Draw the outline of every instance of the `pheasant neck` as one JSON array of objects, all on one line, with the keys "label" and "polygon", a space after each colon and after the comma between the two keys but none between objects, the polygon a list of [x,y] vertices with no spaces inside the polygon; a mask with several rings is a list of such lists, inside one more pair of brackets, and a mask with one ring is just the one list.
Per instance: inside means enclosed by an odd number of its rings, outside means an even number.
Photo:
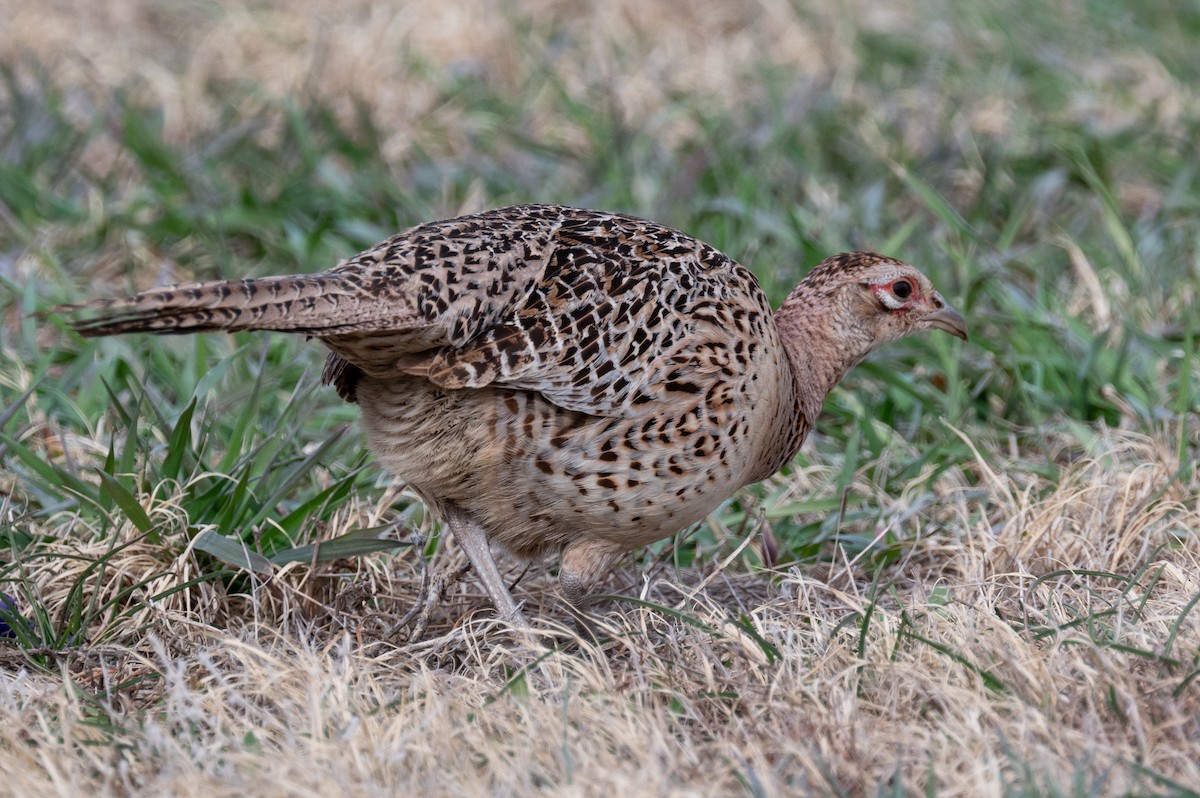
[{"label": "pheasant neck", "polygon": [[848,323],[836,312],[822,314],[812,312],[815,304],[793,296],[780,308],[775,317],[793,380],[795,427],[799,440],[794,441],[795,448],[788,456],[793,455],[817,419],[826,397],[850,369],[870,352],[870,340],[866,334],[855,334],[857,327]]}]

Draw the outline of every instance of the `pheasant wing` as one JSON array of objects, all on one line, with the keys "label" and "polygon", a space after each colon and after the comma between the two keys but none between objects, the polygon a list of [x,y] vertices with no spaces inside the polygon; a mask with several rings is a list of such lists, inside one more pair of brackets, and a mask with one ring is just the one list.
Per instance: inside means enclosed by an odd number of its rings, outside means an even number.
[{"label": "pheasant wing", "polygon": [[558,231],[544,270],[516,312],[491,326],[466,345],[446,347],[407,366],[406,373],[419,374],[446,388],[499,386],[536,391],[561,407],[594,415],[618,415],[653,408],[663,403],[714,401],[718,386],[735,387],[748,371],[751,347],[764,336],[771,310],[751,273],[713,248],[681,233],[637,219],[608,216],[565,223]]}]

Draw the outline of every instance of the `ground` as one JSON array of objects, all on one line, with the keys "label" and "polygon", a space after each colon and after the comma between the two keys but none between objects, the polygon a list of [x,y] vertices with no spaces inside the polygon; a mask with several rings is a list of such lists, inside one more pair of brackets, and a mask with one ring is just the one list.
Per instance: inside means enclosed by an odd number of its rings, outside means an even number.
[{"label": "ground", "polygon": [[[1175,3],[894,0],[708,3],[449,0],[431,4],[320,0],[201,3],[0,0],[0,562],[0,620],[0,794],[651,794],[1179,795],[1200,790],[1200,371],[1196,344],[1200,274],[1200,65],[1194,54],[1200,11]],[[817,430],[791,465],[676,539],[631,555],[608,577],[603,646],[580,643],[553,592],[553,563],[505,566],[535,627],[521,634],[496,621],[470,575],[453,587],[419,640],[405,622],[433,566],[463,561],[415,501],[364,456],[354,409],[317,384],[323,353],[303,340],[257,335],[82,341],[48,310],[56,304],[183,280],[320,270],[417,221],[529,200],[633,212],[689,231],[749,265],[775,302],[825,254],[869,247],[918,264],[969,321],[972,341],[922,335],[877,353],[830,396]]]}]

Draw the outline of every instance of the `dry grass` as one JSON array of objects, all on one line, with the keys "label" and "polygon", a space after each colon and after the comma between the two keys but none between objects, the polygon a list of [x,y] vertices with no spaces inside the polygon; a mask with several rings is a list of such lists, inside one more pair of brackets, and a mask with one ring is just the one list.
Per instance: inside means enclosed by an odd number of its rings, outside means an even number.
[{"label": "dry grass", "polygon": [[[178,144],[227,124],[211,90],[251,87],[241,114],[252,118],[270,99],[304,96],[329,103],[349,121],[364,106],[386,138],[381,152],[392,161],[417,146],[450,155],[469,152],[476,119],[443,90],[447,74],[479,77],[499,92],[520,92],[534,75],[549,70],[559,81],[528,98],[529,136],[568,147],[586,146],[587,136],[555,108],[559,92],[575,101],[603,104],[621,121],[673,146],[696,134],[694,115],[670,112],[684,96],[694,108],[714,107],[733,112],[761,93],[758,74],[774,68],[794,74],[795,90],[778,111],[793,124],[802,124],[815,84],[829,86],[842,101],[871,109],[874,145],[880,156],[937,150],[948,137],[1026,137],[1016,107],[1031,100],[1018,84],[997,79],[982,92],[948,92],[941,82],[920,83],[884,95],[875,83],[859,80],[872,65],[862,63],[855,45],[876,35],[903,37],[916,51],[973,53],[981,59],[1011,57],[1000,31],[955,31],[938,0],[786,3],[782,0],[754,0],[710,5],[701,13],[683,0],[618,0],[601,4],[572,0],[525,0],[497,5],[486,0],[385,4],[362,0],[275,2],[164,3],[159,0],[128,0],[98,4],[53,0],[33,5],[21,0],[1,0],[0,62],[48,66],[84,119],[119,85],[162,109],[166,141]],[[1070,102],[1046,111],[1080,123],[1119,132],[1153,121],[1166,136],[1186,136],[1185,122],[1200,111],[1200,93],[1172,79],[1160,60],[1137,48],[1109,47],[1077,66]],[[1062,43],[1064,59],[1092,51],[1086,3],[1069,0],[1049,18],[1078,26],[1078,36]],[[1127,190],[1129,203],[1155,202],[1143,184]],[[976,182],[969,161],[963,164],[964,192]],[[1020,22],[1040,33],[1041,11]],[[953,131],[936,127],[944,119],[953,119]],[[268,142],[276,131],[268,127],[260,133]]]},{"label": "dry grass", "polygon": [[[176,143],[221,124],[219,109],[211,102],[211,86],[253,85],[266,97],[306,96],[329,102],[349,120],[364,102],[378,127],[389,132],[383,152],[390,158],[402,157],[414,144],[460,154],[470,146],[462,108],[446,99],[441,87],[446,71],[482,76],[498,90],[513,91],[550,63],[568,94],[583,98],[595,89],[626,120],[651,118],[681,93],[729,106],[748,85],[746,78],[764,54],[807,75],[831,73],[839,52],[819,29],[797,24],[786,4],[773,1],[723,5],[698,15],[683,1],[592,3],[563,0],[533,0],[501,6],[484,0],[386,5],[365,1],[302,0],[295,3],[195,3],[167,6],[150,1],[91,4],[56,2],[38,6],[10,0],[0,5],[9,22],[0,34],[0,59],[11,62],[28,55],[52,65],[59,81],[82,90],[133,85],[163,110],[166,137]],[[530,134],[569,145],[581,145],[584,139],[550,110],[554,97],[534,98]],[[679,135],[687,131],[687,120],[662,118],[659,133]],[[698,41],[720,46],[696,47]]]},{"label": "dry grass", "polygon": [[[146,793],[187,795],[377,793],[474,794],[554,792],[723,795],[745,790],[766,795],[841,790],[858,795],[894,776],[907,792],[933,781],[939,795],[997,795],[1032,771],[1031,785],[1068,787],[1073,779],[1104,795],[1156,786],[1138,774],[1139,764],[1180,784],[1200,784],[1200,691],[1191,659],[1200,643],[1199,479],[1177,482],[1170,447],[1154,439],[1108,435],[1057,486],[996,470],[999,452],[980,457],[983,489],[960,488],[948,477],[936,503],[947,528],[912,541],[905,560],[871,582],[858,567],[793,568],[776,575],[652,573],[645,585],[619,588],[685,615],[686,619],[647,606],[611,608],[604,619],[613,640],[601,649],[577,645],[546,606],[533,637],[518,636],[488,618],[486,603],[468,583],[441,613],[432,636],[408,645],[381,638],[386,619],[345,597],[392,599],[414,578],[410,560],[374,559],[336,577],[297,567],[235,598],[200,585],[157,606],[152,632],[132,647],[80,648],[57,655],[58,673],[14,669],[0,687],[0,765],[12,794]],[[160,569],[154,548],[142,543],[112,559],[112,572],[133,579]],[[29,574],[43,596],[65,589],[77,574],[49,567]],[[535,605],[546,600],[544,579],[536,576],[521,595]],[[188,554],[174,564],[177,579],[188,576]]]},{"label": "dry grass", "polygon": [[[108,558],[92,585],[97,599],[125,609],[88,634],[122,644],[33,651],[0,647],[0,795],[481,794],[863,794],[877,790],[945,795],[1165,793],[1200,783],[1200,499],[1200,475],[1179,459],[1197,447],[1195,430],[1180,438],[1177,418],[1142,434],[1095,425],[1043,432],[1044,451],[1019,450],[1009,439],[958,431],[976,454],[943,470],[926,496],[876,494],[867,480],[876,462],[855,468],[854,490],[888,509],[868,537],[902,540],[900,560],[875,570],[869,557],[747,574],[747,558],[731,556],[700,568],[623,564],[609,589],[641,600],[605,605],[606,645],[583,645],[567,631],[547,573],[535,567],[516,590],[538,620],[527,635],[500,626],[470,579],[454,588],[423,640],[388,635],[419,589],[424,566],[414,552],[283,569],[268,579],[208,580],[147,603],[144,599],[206,573],[204,560],[187,545],[179,486],[165,481],[139,497],[162,537],[152,542],[128,525],[103,532],[67,512],[40,518],[30,534],[55,539],[21,567],[21,577],[45,606],[63,612],[86,568]],[[962,41],[938,19],[936,2],[712,3],[642,0],[602,4],[538,0],[496,6],[483,0],[385,5],[359,1],[183,3],[0,0],[0,61],[28,80],[33,63],[49,71],[83,126],[120,86],[163,110],[165,141],[182,146],[227,124],[216,95],[236,96],[268,145],[286,122],[278,97],[317,97],[349,120],[364,105],[381,132],[387,160],[419,149],[450,160],[468,155],[482,119],[443,87],[454,74],[480,76],[497,92],[519,92],[549,63],[561,81],[527,95],[529,136],[568,149],[588,145],[579,117],[555,113],[556,91],[578,103],[610,103],[614,115],[670,149],[698,135],[695,114],[676,112],[678,99],[732,113],[758,89],[757,71],[785,67],[798,77],[781,115],[801,125],[813,83],[827,86],[846,103],[871,107],[861,134],[881,160],[978,137],[1025,141],[1022,86],[1004,82],[950,99],[938,83],[893,87],[864,80],[854,41],[882,32],[910,38],[915,49],[989,48],[994,36]],[[1197,94],[1144,52],[1120,51],[1110,60],[1086,60],[1073,93],[1048,113],[1117,130],[1153,119],[1168,140],[1198,113]],[[88,475],[108,450],[106,420],[64,432],[32,405],[23,441],[56,463],[70,450]],[[1055,238],[1080,280],[1069,302],[1101,330],[1129,296],[1110,270],[1100,276],[1074,241]],[[89,265],[92,283],[105,282],[126,259],[146,264],[145,283],[172,267],[131,235]],[[110,137],[92,137],[79,162],[136,190],[136,174]],[[1190,282],[1178,292],[1131,297],[1132,314],[1174,320],[1192,303]],[[773,482],[784,498],[831,492],[834,479],[818,463]],[[1128,213],[1151,214],[1168,199],[1162,183],[1127,181],[1116,188]],[[327,534],[384,522],[394,496],[340,509]],[[837,186],[804,186],[816,222],[834,224],[840,207]],[[47,259],[34,253],[0,263],[16,283],[43,278]],[[963,158],[952,199],[966,201],[980,190],[984,166]],[[16,519],[17,478],[0,473],[0,513]],[[52,251],[71,230],[46,226],[29,250]],[[447,213],[489,202],[481,189],[442,208]],[[897,440],[882,456],[904,462],[916,453]],[[1071,461],[1053,481],[1037,475],[1041,464]],[[3,386],[23,392],[32,376],[3,374]],[[1085,5],[1068,1],[1060,12],[1083,20]]]}]

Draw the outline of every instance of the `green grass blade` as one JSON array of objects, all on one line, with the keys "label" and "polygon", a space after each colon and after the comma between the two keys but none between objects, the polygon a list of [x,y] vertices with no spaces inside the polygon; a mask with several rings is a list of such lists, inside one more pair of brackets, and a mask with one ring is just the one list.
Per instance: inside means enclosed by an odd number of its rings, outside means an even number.
[{"label": "green grass blade", "polygon": [[47,463],[39,456],[30,451],[26,446],[5,434],[0,432],[0,443],[4,444],[8,452],[16,456],[18,460],[39,478],[39,487],[47,493],[61,498],[66,496],[65,490],[86,498],[94,504],[100,504],[96,490],[64,469],[57,468]]},{"label": "green grass blade", "polygon": [[185,456],[191,456],[191,424],[197,401],[194,395],[186,407],[180,414],[171,432],[167,447],[167,454],[161,468],[163,478],[173,480],[179,480]]},{"label": "green grass blade", "polygon": [[307,562],[321,563],[417,545],[419,541],[382,538],[381,536],[396,530],[394,525],[357,530],[329,540],[316,542],[282,550],[268,557],[270,562],[279,565],[295,562]]},{"label": "green grass blade", "polygon": [[126,489],[117,478],[101,470],[96,470],[102,485],[102,492],[108,495],[125,514],[130,521],[140,532],[151,535],[152,542],[159,543],[157,535],[153,534],[154,525],[145,510],[138,501],[135,496]]},{"label": "green grass blade", "polygon": [[243,541],[229,538],[210,529],[203,532],[194,539],[193,548],[204,552],[229,565],[261,575],[270,575],[274,569],[272,563],[260,554],[250,550]]}]

